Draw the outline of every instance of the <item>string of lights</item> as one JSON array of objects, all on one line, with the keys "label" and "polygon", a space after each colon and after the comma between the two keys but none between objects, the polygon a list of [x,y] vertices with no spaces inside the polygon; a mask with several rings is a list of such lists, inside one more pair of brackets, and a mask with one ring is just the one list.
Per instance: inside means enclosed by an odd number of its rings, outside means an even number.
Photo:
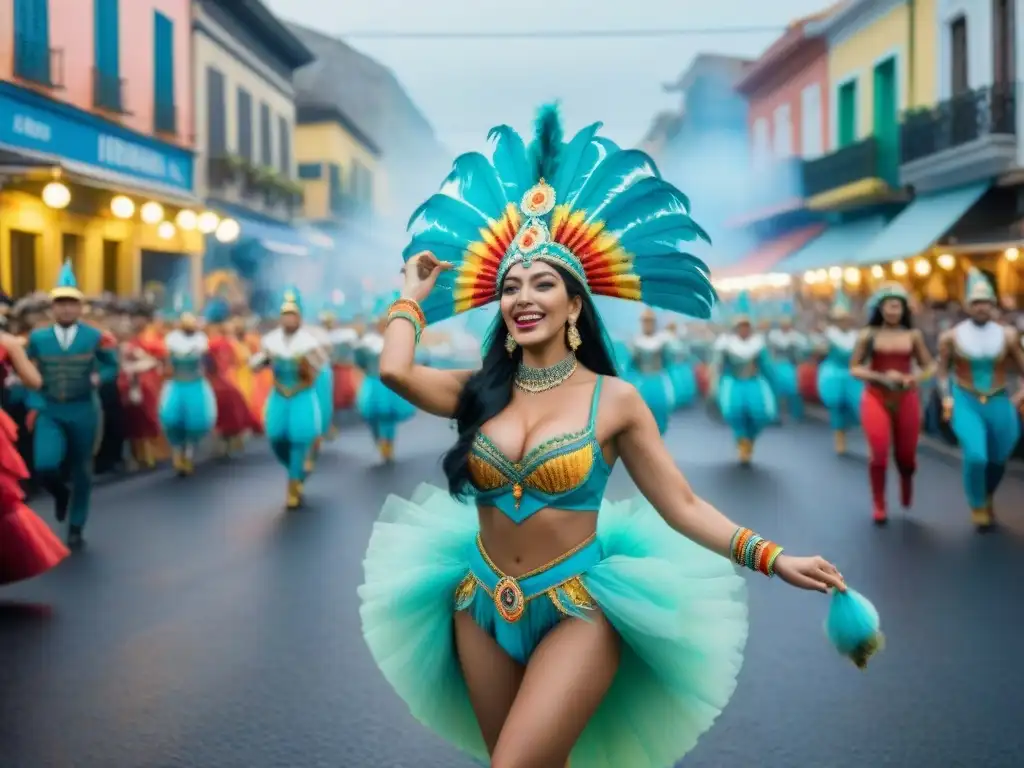
[{"label": "string of lights", "polygon": [[515,31],[482,30],[472,31],[412,31],[390,30],[356,30],[340,33],[341,38],[353,40],[480,40],[581,39],[673,38],[703,36],[724,36],[777,34],[784,31],[784,27],[776,25],[733,26],[643,29],[548,30],[542,29]]}]

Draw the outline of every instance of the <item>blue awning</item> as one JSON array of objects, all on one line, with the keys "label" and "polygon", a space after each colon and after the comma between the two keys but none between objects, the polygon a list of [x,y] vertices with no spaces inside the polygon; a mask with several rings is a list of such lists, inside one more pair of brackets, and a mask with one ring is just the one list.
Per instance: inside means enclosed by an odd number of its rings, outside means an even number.
[{"label": "blue awning", "polygon": [[863,248],[856,258],[856,264],[888,263],[915,256],[928,249],[947,233],[990,188],[991,180],[915,197],[909,204],[877,237]]},{"label": "blue awning", "polygon": [[820,235],[786,259],[777,267],[777,271],[794,274],[806,271],[845,265],[855,262],[864,248],[886,228],[886,218],[878,215],[831,226]]}]

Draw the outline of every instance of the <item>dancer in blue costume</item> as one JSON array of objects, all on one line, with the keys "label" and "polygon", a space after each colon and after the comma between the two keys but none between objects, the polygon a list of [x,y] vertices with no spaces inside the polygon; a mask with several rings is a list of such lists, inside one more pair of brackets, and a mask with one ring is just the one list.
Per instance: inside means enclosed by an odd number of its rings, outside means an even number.
[{"label": "dancer in blue costume", "polygon": [[1011,398],[1008,391],[1008,381],[1011,365],[1024,375],[1024,354],[1017,331],[992,320],[997,296],[985,275],[973,267],[968,274],[966,294],[969,317],[941,335],[939,354],[939,384],[943,397],[944,417],[949,421],[962,449],[963,481],[973,523],[979,531],[989,531],[994,525],[993,497],[1005,473],[1006,464],[1021,436],[1020,412],[1024,401],[1024,382]]},{"label": "dancer in blue costume", "polygon": [[829,412],[830,424],[834,434],[835,450],[838,455],[845,455],[847,448],[847,432],[859,424],[860,405],[863,393],[863,383],[851,374],[850,361],[859,336],[851,311],[848,297],[839,291],[830,313],[830,323],[822,334],[818,348],[823,357],[818,369],[817,384],[819,397]]},{"label": "dancer in blue costume", "polygon": [[[581,768],[662,768],[676,763],[714,721],[734,691],[747,633],[745,588],[728,556],[739,548],[739,559],[806,589],[845,588],[835,568],[821,558],[790,558],[734,524],[693,492],[666,449],[650,410],[635,388],[616,377],[612,349],[593,301],[595,293],[642,301],[671,311],[706,317],[715,298],[706,266],[678,246],[705,234],[690,218],[686,196],[661,179],[650,157],[596,136],[597,123],[564,143],[556,110],[544,109],[529,148],[510,127],[496,127],[493,161],[475,153],[459,156],[442,190],[414,212],[403,295],[390,309],[379,369],[385,382],[427,412],[457,421],[458,439],[443,459],[448,490],[421,486],[410,501],[390,496],[371,536],[360,593],[364,636],[382,672],[419,720],[474,757],[496,766],[542,765]],[[443,371],[415,365],[415,348],[424,325],[490,302],[499,302],[480,370]],[[603,499],[611,468],[620,455],[645,498],[613,503]],[[744,555],[758,551],[775,565]]]},{"label": "dancer in blue costume", "polygon": [[68,521],[67,544],[73,551],[84,546],[83,532],[89,515],[92,485],[93,459],[103,433],[102,414],[97,391],[99,384],[115,380],[118,374],[117,341],[90,325],[79,322],[84,309],[84,296],[79,290],[70,264],[65,263],[60,272],[57,285],[50,294],[54,324],[36,329],[29,335],[25,352],[42,376],[42,388],[26,392],[26,406],[37,413],[33,429],[34,471],[42,486],[54,496],[57,521]]},{"label": "dancer in blue costume", "polygon": [[677,410],[690,405],[696,397],[698,392],[697,380],[695,374],[689,339],[685,327],[681,330],[676,323],[669,322],[666,326],[665,333],[669,340],[666,349],[666,369],[671,382],[674,397],[673,408]]},{"label": "dancer in blue costume", "polygon": [[324,415],[317,383],[321,369],[330,363],[319,338],[302,325],[303,317],[301,298],[297,288],[285,290],[280,309],[280,325],[262,338],[260,351],[253,356],[249,366],[256,370],[269,366],[273,373],[274,385],[266,404],[264,415],[265,432],[275,457],[287,471],[286,508],[296,509],[302,506],[305,482],[310,472],[310,459],[315,443],[324,433]]},{"label": "dancer in blue costume", "polygon": [[416,416],[416,407],[384,385],[380,377],[379,366],[384,344],[383,332],[386,326],[386,312],[393,294],[377,303],[374,314],[379,319],[374,329],[364,334],[356,351],[356,363],[363,369],[365,376],[357,397],[357,410],[368,425],[382,461],[388,463],[393,462],[397,425]]},{"label": "dancer in blue costume", "polygon": [[[322,433],[314,442],[306,462],[306,475],[313,472],[325,439],[329,439],[332,433],[334,414],[334,380],[333,369],[330,363],[333,345],[330,330],[324,325],[310,325],[306,328],[317,340],[319,344],[319,350],[325,362],[318,370],[314,387],[320,406],[322,425]],[[321,322],[325,319],[325,312],[320,312]]]},{"label": "dancer in blue costume", "polygon": [[628,378],[636,387],[653,414],[660,434],[664,434],[668,427],[670,416],[675,404],[675,395],[671,379],[666,370],[672,338],[663,331],[658,331],[656,314],[647,308],[641,316],[641,334],[634,338],[631,345],[631,364]]},{"label": "dancer in blue costume", "polygon": [[193,474],[195,450],[201,442],[213,429],[217,420],[217,409],[215,395],[206,377],[209,360],[209,341],[205,332],[199,330],[198,319],[192,310],[190,298],[186,295],[177,298],[178,327],[167,334],[165,341],[168,357],[169,377],[162,388],[158,410],[161,427],[172,449],[172,464],[178,475],[183,477]]},{"label": "dancer in blue costume", "polygon": [[779,412],[773,384],[775,380],[772,365],[764,335],[753,332],[749,297],[746,292],[741,292],[737,299],[733,319],[733,331],[720,335],[715,344],[715,360],[712,366],[712,389],[722,416],[734,433],[740,462],[748,465],[752,459],[755,441],[764,428],[776,421]]},{"label": "dancer in blue costume", "polygon": [[782,302],[778,312],[777,326],[768,332],[767,341],[772,360],[777,399],[779,403],[794,420],[802,420],[804,412],[804,404],[798,381],[798,366],[807,360],[811,352],[809,340],[806,335],[794,328],[794,309],[791,301]]}]

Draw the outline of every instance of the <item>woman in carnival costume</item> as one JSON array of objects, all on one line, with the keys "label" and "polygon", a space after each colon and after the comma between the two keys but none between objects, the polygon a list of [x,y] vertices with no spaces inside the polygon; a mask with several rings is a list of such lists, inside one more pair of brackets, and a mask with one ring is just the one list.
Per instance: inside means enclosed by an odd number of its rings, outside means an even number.
[{"label": "woman in carnival costume", "polygon": [[209,346],[208,355],[207,378],[213,391],[217,409],[217,418],[214,428],[217,438],[217,452],[224,457],[244,451],[244,437],[258,427],[245,396],[235,382],[232,372],[237,363],[236,347],[229,334],[230,307],[222,297],[211,297],[204,308],[205,329]]},{"label": "woman in carnival costume", "polygon": [[673,406],[676,410],[684,408],[690,405],[698,394],[698,387],[694,369],[689,340],[686,334],[685,328],[681,331],[677,323],[671,322],[666,325],[665,332],[669,340],[666,349],[666,370],[672,385],[673,399]]},{"label": "woman in carnival costume", "polygon": [[160,449],[161,427],[158,413],[161,389],[163,384],[163,361],[167,355],[164,340],[151,332],[153,310],[146,302],[138,301],[130,309],[131,334],[128,338],[120,343],[120,369],[118,384],[122,399],[122,412],[125,422],[125,433],[130,443],[132,455],[138,467],[151,469],[156,466]]},{"label": "woman in carnival costume", "polygon": [[806,336],[794,328],[794,310],[792,302],[787,301],[782,303],[779,309],[777,327],[771,329],[767,335],[767,342],[770,350],[777,397],[779,402],[793,419],[799,420],[803,418],[804,408],[803,398],[799,387],[798,368],[808,357],[810,350],[809,342]]},{"label": "woman in carnival costume", "polygon": [[263,337],[260,350],[250,362],[254,370],[269,367],[273,374],[273,387],[267,400],[264,416],[265,433],[275,456],[288,472],[286,503],[287,509],[297,509],[303,502],[304,484],[310,469],[310,460],[315,443],[324,433],[324,416],[320,393],[317,388],[320,371],[330,363],[319,338],[302,325],[302,302],[297,289],[292,288],[285,291],[280,310],[280,326]]},{"label": "woman in carnival costume", "polygon": [[746,464],[752,460],[755,441],[761,432],[778,418],[778,408],[774,387],[774,372],[765,337],[753,330],[749,295],[744,291],[737,296],[732,319],[733,330],[719,336],[715,343],[712,370],[712,392],[722,416],[734,433],[740,462]]},{"label": "woman in carnival costume", "polygon": [[919,393],[920,384],[935,373],[935,364],[920,331],[913,328],[909,297],[901,285],[890,281],[880,286],[869,300],[869,324],[861,331],[851,359],[851,373],[866,384],[860,407],[861,422],[869,447],[869,474],[873,503],[873,519],[877,525],[887,524],[886,480],[889,455],[893,453],[900,477],[901,503],[907,509],[913,502],[913,482],[922,415]]},{"label": "woman in carnival costume", "polygon": [[[411,501],[390,496],[370,539],[361,591],[363,634],[382,672],[419,720],[463,750],[493,766],[542,765],[661,767],[676,763],[711,725],[734,690],[747,634],[745,586],[728,557],[807,589],[846,588],[834,567],[819,557],[795,558],[729,520],[694,494],[661,441],[657,424],[636,389],[615,376],[612,348],[592,299],[595,294],[631,299],[706,318],[715,296],[704,264],[677,249],[680,242],[706,236],[687,214],[688,200],[660,177],[649,157],[596,136],[596,123],[563,144],[557,111],[546,108],[530,147],[508,126],[496,127],[493,161],[476,152],[458,157],[444,187],[413,213],[403,296],[391,305],[380,369],[385,381],[424,410],[457,421],[458,440],[443,459],[449,489],[421,486]],[[425,325],[490,302],[501,305],[487,338],[481,370],[442,371],[414,365],[415,346]],[[646,498],[612,504],[602,498],[612,465],[620,455]]]},{"label": "woman in carnival costume", "polygon": [[357,397],[357,410],[369,427],[381,458],[385,462],[392,462],[394,455],[394,445],[398,424],[413,418],[416,412],[416,407],[383,384],[380,377],[380,360],[384,347],[384,332],[387,322],[387,308],[394,294],[390,294],[386,298],[379,300],[372,314],[379,319],[375,328],[364,334],[356,351],[356,361],[365,375]]},{"label": "woman in carnival costume", "polygon": [[634,338],[630,346],[631,364],[627,377],[635,385],[654,416],[660,433],[664,434],[667,429],[675,401],[672,381],[666,370],[669,350],[673,340],[667,333],[657,330],[657,318],[652,309],[646,308],[641,316],[641,333]]},{"label": "woman in carnival costume", "polygon": [[[70,551],[41,519],[24,503],[25,495],[22,484],[30,475],[17,448],[18,428],[6,412],[0,409],[0,586],[35,577],[55,567],[70,555]],[[37,391],[42,385],[42,378],[38,370],[27,357],[24,346],[18,338],[5,332],[0,332],[0,371],[6,379],[9,372],[12,380],[27,391]]]},{"label": "woman in carnival costume", "polygon": [[994,526],[993,497],[1005,473],[1006,464],[1020,439],[1021,429],[1019,414],[1024,403],[1024,381],[1012,397],[1007,390],[1011,364],[1024,375],[1024,353],[1017,330],[999,324],[992,317],[997,304],[995,292],[986,276],[973,266],[968,273],[966,291],[968,318],[941,335],[939,346],[939,385],[943,400],[944,418],[950,422],[962,450],[963,481],[973,523],[979,531],[988,531]]},{"label": "woman in carnival costume", "polygon": [[[359,341],[359,334],[351,324],[352,319],[346,315],[344,305],[336,301],[334,308],[329,309],[321,314],[321,324],[327,331],[330,341],[330,355],[333,378],[332,406],[335,413],[346,411],[353,407],[361,378],[361,374],[355,364],[355,349]],[[332,426],[332,436],[336,431]]]},{"label": "woman in carnival costume", "polygon": [[217,422],[217,404],[213,390],[206,377],[210,366],[208,337],[199,327],[198,319],[191,309],[191,301],[187,295],[177,301],[178,327],[167,334],[164,341],[167,352],[167,378],[162,389],[159,408],[160,424],[172,450],[172,463],[176,472],[183,477],[193,474],[195,449],[212,430]]},{"label": "woman in carnival costume", "polygon": [[823,358],[818,368],[818,382],[817,387],[820,399],[829,412],[830,424],[834,434],[835,450],[838,455],[845,455],[847,447],[846,433],[858,425],[861,399],[863,395],[863,383],[850,372],[850,361],[860,332],[855,328],[848,297],[839,291],[830,312],[830,322],[822,335],[820,350]]}]

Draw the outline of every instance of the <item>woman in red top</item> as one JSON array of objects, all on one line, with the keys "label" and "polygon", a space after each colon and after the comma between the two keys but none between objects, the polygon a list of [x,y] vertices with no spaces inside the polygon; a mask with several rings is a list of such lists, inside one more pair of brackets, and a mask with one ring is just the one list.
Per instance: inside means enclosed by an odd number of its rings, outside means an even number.
[{"label": "woman in red top", "polygon": [[158,417],[158,406],[163,380],[162,365],[167,353],[161,338],[149,331],[153,313],[147,305],[138,302],[130,310],[132,328],[131,337],[121,343],[121,369],[117,385],[121,393],[126,436],[130,441],[133,455],[140,467],[152,469],[156,466],[161,429]]},{"label": "woman in red top", "polygon": [[[922,419],[919,385],[934,373],[934,361],[919,330],[913,328],[907,293],[898,283],[885,283],[873,295],[869,303],[870,318],[867,327],[862,331],[851,359],[851,373],[867,384],[861,402],[861,421],[869,447],[870,459],[869,472],[873,502],[873,516],[876,524],[883,525],[887,522],[886,479],[889,454],[893,452],[901,483],[901,502],[905,509],[911,507],[913,496],[913,477],[916,467],[916,454]],[[914,372],[915,361],[919,370]]]},{"label": "woman in red top", "polygon": [[[24,493],[20,483],[29,476],[26,467],[15,446],[17,438],[17,427],[4,411],[0,410],[0,585],[7,584],[37,576],[53,568],[69,555],[69,550],[41,519],[24,502]],[[43,384],[39,372],[28,359],[21,343],[17,338],[6,333],[0,333],[0,363],[5,373],[11,369],[20,379],[23,386],[29,389],[37,389]]]}]

